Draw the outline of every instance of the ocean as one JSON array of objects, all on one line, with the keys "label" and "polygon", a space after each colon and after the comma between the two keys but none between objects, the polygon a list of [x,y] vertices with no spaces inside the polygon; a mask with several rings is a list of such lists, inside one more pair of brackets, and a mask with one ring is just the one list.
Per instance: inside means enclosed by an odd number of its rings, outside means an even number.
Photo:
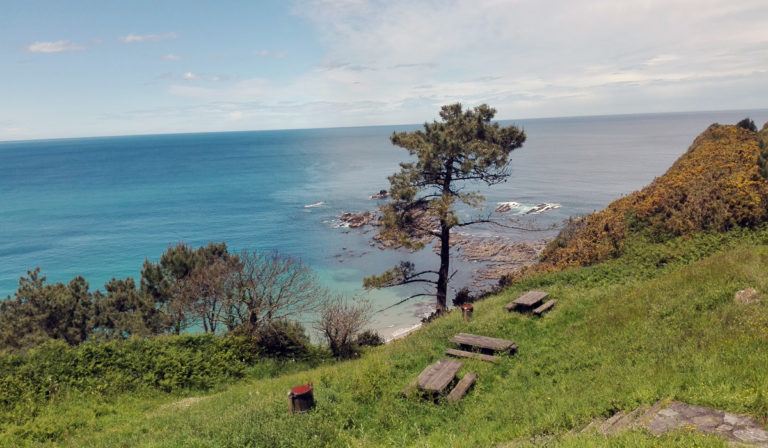
[{"label": "ocean", "polygon": [[[381,204],[369,197],[388,186],[387,177],[398,170],[398,163],[407,160],[407,151],[389,144],[391,132],[417,130],[420,125],[135,136],[0,142],[0,297],[12,295],[25,272],[39,266],[49,282],[66,282],[80,274],[89,281],[92,289],[101,289],[111,277],[137,279],[144,259],[156,261],[168,246],[182,241],[193,246],[225,241],[233,253],[244,249],[275,250],[301,259],[315,270],[324,285],[349,297],[367,296],[377,310],[421,289],[396,288],[365,293],[360,286],[363,277],[380,272],[407,257],[426,269],[436,268],[438,257],[428,249],[415,254],[371,247],[372,228],[346,229],[337,218],[341,213],[373,210]],[[519,220],[519,224],[540,228],[601,209],[618,197],[639,189],[664,172],[711,123],[732,124],[749,115],[760,127],[768,118],[768,110],[759,110],[533,119],[500,122],[525,128],[528,141],[511,155],[511,175],[507,182],[490,188],[476,188],[486,194],[486,213],[500,202],[518,203],[507,215]],[[429,297],[374,315],[374,328],[412,325],[432,302]],[[527,232],[481,227],[468,232],[486,236],[500,231],[510,238],[529,240],[553,236],[553,231]],[[457,260],[454,266],[460,270],[451,287],[457,288],[469,283],[478,265]],[[540,204],[554,207],[537,214],[523,213]]]}]

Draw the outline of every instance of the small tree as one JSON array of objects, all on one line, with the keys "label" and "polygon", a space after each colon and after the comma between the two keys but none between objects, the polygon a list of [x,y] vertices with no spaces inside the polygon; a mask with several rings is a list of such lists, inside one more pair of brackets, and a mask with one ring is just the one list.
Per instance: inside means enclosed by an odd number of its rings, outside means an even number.
[{"label": "small tree", "polygon": [[236,305],[237,277],[243,265],[237,256],[228,256],[226,257],[213,257],[194,267],[187,276],[177,282],[175,298],[182,307],[187,319],[194,323],[202,326],[204,332],[215,333],[223,322],[231,330],[232,310]]},{"label": "small tree", "polygon": [[476,182],[492,185],[504,182],[509,175],[508,164],[510,152],[524,144],[526,134],[514,126],[501,127],[498,123],[491,123],[496,111],[485,104],[466,111],[462,110],[462,104],[442,106],[440,114],[442,121],[424,124],[424,131],[393,133],[391,143],[406,149],[417,160],[400,164],[401,171],[389,177],[393,201],[383,207],[383,227],[379,236],[410,248],[419,249],[425,247],[423,235],[439,238],[440,261],[439,270],[417,271],[412,263],[404,262],[380,275],[370,277],[364,280],[365,288],[378,288],[419,282],[435,285],[436,311],[442,314],[446,309],[446,300],[449,280],[450,234],[452,228],[490,221],[483,219],[462,222],[455,212],[456,201],[477,208],[484,199],[478,192],[464,192],[464,184]]},{"label": "small tree", "polygon": [[94,294],[94,301],[93,330],[95,335],[101,337],[109,339],[118,338],[126,338],[134,335],[139,336],[147,336],[152,334],[152,329],[163,326],[155,321],[163,318],[151,301],[137,289],[134,279],[129,277],[125,279],[117,279],[113,278],[105,284],[106,295],[97,290]]},{"label": "small tree", "polygon": [[357,304],[346,302],[343,298],[339,297],[324,303],[320,311],[320,315],[315,328],[322,333],[328,342],[333,355],[338,358],[347,359],[354,357],[357,353],[357,336],[368,323],[370,315],[370,307],[366,302]]},{"label": "small tree", "polygon": [[738,126],[745,129],[753,132],[757,132],[758,130],[753,120],[748,117],[747,117],[738,122],[737,125]]},{"label": "small tree", "polygon": [[24,349],[36,346],[50,339],[62,340],[71,345],[76,345],[85,341],[91,331],[93,307],[93,295],[89,290],[89,283],[81,276],[74,277],[67,286],[59,282],[52,284],[45,284],[46,278],[40,274],[40,268],[27,272],[27,277],[19,278],[19,286],[13,298],[9,297],[5,300],[0,300],[0,350],[9,349]]},{"label": "small tree", "polygon": [[153,263],[145,259],[141,275],[141,292],[162,314],[163,318],[156,321],[160,328],[153,328],[153,333],[159,333],[168,330],[178,334],[191,324],[190,319],[196,318],[191,312],[198,304],[196,299],[185,293],[190,291],[184,284],[194,272],[200,273],[207,267],[220,260],[226,262],[234,256],[229,254],[225,243],[212,243],[195,249],[183,243],[171,246],[163,253],[158,263]]},{"label": "small tree", "polygon": [[327,299],[328,293],[311,270],[298,259],[282,255],[275,251],[266,252],[252,251],[243,251],[239,256],[241,267],[235,280],[236,287],[235,298],[229,313],[230,325],[246,325],[251,332],[258,332],[262,326],[278,321],[294,319],[298,316],[316,311]]}]

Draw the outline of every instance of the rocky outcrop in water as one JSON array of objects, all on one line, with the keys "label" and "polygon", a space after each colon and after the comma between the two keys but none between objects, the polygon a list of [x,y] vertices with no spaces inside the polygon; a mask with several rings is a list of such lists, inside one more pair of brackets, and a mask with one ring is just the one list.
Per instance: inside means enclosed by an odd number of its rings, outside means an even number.
[{"label": "rocky outcrop in water", "polygon": [[385,199],[390,197],[390,195],[388,191],[384,189],[382,189],[378,193],[371,196],[370,199]]},{"label": "rocky outcrop in water", "polygon": [[342,222],[346,223],[350,228],[358,228],[368,224],[372,222],[376,217],[376,213],[369,211],[357,213],[343,213],[339,218]]},{"label": "rocky outcrop in water", "polygon": [[529,266],[536,262],[539,255],[546,245],[547,241],[543,240],[535,241],[514,241],[501,237],[473,237],[457,234],[451,237],[451,246],[456,248],[458,254],[463,260],[472,262],[485,263],[486,265],[478,270],[474,277],[474,286],[479,286],[490,281],[495,281],[508,274],[518,272],[524,267]]}]

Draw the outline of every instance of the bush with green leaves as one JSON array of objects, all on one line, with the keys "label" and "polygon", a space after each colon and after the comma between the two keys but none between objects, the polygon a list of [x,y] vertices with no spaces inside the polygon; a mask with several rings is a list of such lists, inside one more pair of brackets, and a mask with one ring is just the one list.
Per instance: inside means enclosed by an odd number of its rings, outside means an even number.
[{"label": "bush with green leaves", "polygon": [[101,395],[111,395],[130,391],[151,390],[174,392],[185,390],[207,390],[221,383],[244,376],[247,368],[258,360],[252,340],[239,337],[220,337],[209,335],[166,336],[151,338],[133,338],[125,341],[87,342],[73,348],[61,341],[53,340],[26,352],[0,355],[0,421],[0,425],[9,421],[21,421],[34,416],[39,408],[63,393],[78,391]]}]

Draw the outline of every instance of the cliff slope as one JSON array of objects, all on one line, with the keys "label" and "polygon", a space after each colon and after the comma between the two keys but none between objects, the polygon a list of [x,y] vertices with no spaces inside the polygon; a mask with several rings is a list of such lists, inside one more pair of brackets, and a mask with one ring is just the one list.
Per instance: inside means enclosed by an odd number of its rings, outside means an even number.
[{"label": "cliff slope", "polygon": [[768,156],[768,122],[758,133],[738,126],[713,124],[696,139],[686,153],[679,158],[666,173],[641,190],[612,202],[605,210],[569,222],[556,239],[551,242],[542,254],[540,263],[531,269],[535,272],[550,272],[569,267],[590,265],[620,255],[629,235],[644,232],[655,240],[664,240],[672,237],[689,235],[698,231],[726,231],[736,227],[753,227],[768,220],[768,172],[766,168]]}]

